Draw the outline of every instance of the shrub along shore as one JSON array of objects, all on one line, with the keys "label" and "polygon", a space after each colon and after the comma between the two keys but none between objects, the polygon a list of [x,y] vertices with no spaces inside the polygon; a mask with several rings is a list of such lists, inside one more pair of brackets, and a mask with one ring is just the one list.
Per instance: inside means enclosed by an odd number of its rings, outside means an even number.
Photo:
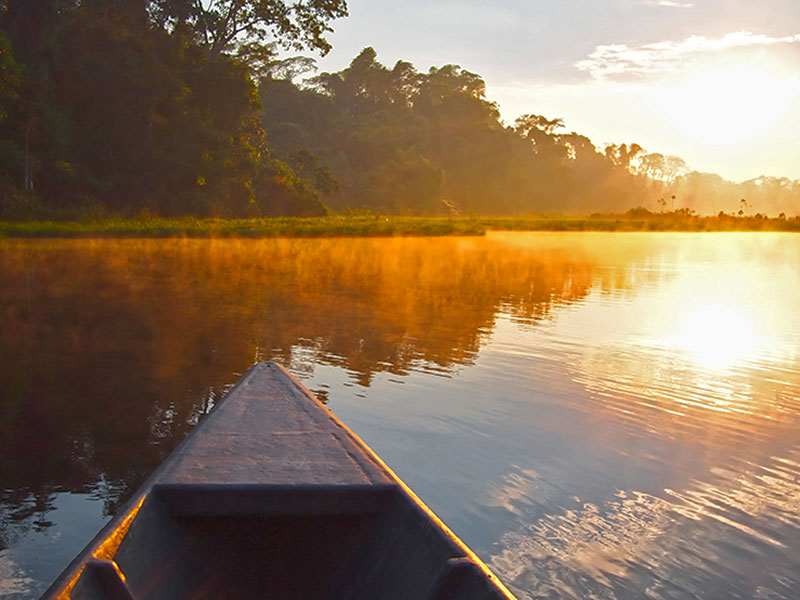
[{"label": "shrub along shore", "polygon": [[0,222],[0,237],[21,238],[167,238],[178,237],[198,238],[341,237],[422,236],[468,236],[483,235],[488,231],[592,231],[623,232],[674,231],[693,232],[742,231],[800,231],[800,216],[791,219],[726,215],[707,217],[652,213],[644,218],[627,215],[555,216],[489,217],[423,217],[376,215],[226,219],[184,217],[178,218],[116,218],[80,221],[34,221]]}]

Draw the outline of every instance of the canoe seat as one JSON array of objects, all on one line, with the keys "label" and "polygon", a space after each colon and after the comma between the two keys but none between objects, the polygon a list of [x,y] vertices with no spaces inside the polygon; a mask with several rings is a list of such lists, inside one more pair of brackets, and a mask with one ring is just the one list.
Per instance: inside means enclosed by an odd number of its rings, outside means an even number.
[{"label": "canoe seat", "polygon": [[397,492],[397,484],[355,485],[351,484],[305,485],[237,484],[171,484],[156,484],[153,490],[165,505],[170,514],[176,517],[249,516],[300,516],[374,515],[384,510],[391,499]]}]

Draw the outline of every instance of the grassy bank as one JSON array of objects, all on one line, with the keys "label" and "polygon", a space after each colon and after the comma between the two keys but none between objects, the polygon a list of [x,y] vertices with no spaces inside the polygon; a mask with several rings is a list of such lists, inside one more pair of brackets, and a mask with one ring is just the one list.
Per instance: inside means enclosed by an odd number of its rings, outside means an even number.
[{"label": "grassy bank", "polygon": [[651,213],[649,216],[638,218],[627,215],[593,215],[589,217],[566,217],[538,216],[515,218],[479,218],[478,223],[488,230],[507,231],[567,231],[650,232],[669,231],[693,232],[754,231],[800,231],[800,218],[767,218],[762,216],[742,217],[729,215],[706,217]]},{"label": "grassy bank", "polygon": [[11,237],[250,237],[341,237],[393,236],[482,235],[487,230],[476,219],[421,217],[371,216],[335,216],[304,218],[270,218],[248,219],[149,218],[127,219],[115,218],[102,220],[61,222],[50,221],[0,222],[0,236]]},{"label": "grassy bank", "polygon": [[113,219],[78,221],[42,221],[0,222],[0,237],[196,237],[337,237],[483,235],[487,231],[700,231],[800,231],[800,218],[782,219],[725,216],[709,217],[676,217],[672,215],[653,214],[644,218],[633,218],[628,215],[594,215],[590,217],[570,217],[536,216],[507,218],[489,217],[411,217],[372,215],[362,216],[335,216],[307,218],[221,219],[176,218],[172,219],[159,218]]}]

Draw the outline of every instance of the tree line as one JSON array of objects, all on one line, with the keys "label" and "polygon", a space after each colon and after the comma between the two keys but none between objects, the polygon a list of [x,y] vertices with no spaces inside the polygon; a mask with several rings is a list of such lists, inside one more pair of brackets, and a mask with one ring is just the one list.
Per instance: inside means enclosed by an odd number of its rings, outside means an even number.
[{"label": "tree line", "polygon": [[582,213],[623,211],[639,205],[656,210],[736,211],[743,197],[754,210],[795,215],[800,205],[800,182],[766,177],[736,185],[712,174],[692,172],[681,158],[648,152],[635,142],[597,147],[586,136],[567,130],[562,120],[531,113],[505,125],[480,76],[453,64],[420,71],[404,60],[389,68],[379,63],[374,49],[368,46],[342,71],[309,76],[315,61],[307,57],[279,59],[281,49],[327,53],[332,21],[348,14],[345,0],[255,1],[225,0],[0,0],[0,198],[4,217],[50,214],[139,214],[223,216],[316,215],[351,210],[409,214],[461,214]]}]

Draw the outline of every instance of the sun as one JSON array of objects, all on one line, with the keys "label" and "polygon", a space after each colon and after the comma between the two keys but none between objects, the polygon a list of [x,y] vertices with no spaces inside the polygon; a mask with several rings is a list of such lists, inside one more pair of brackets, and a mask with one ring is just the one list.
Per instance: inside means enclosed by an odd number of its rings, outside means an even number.
[{"label": "sun", "polygon": [[688,138],[710,145],[745,141],[761,135],[793,108],[800,95],[800,86],[796,77],[780,68],[742,62],[742,63],[707,65],[675,78],[668,83],[653,90],[653,104],[662,117],[670,123],[673,128]]}]

